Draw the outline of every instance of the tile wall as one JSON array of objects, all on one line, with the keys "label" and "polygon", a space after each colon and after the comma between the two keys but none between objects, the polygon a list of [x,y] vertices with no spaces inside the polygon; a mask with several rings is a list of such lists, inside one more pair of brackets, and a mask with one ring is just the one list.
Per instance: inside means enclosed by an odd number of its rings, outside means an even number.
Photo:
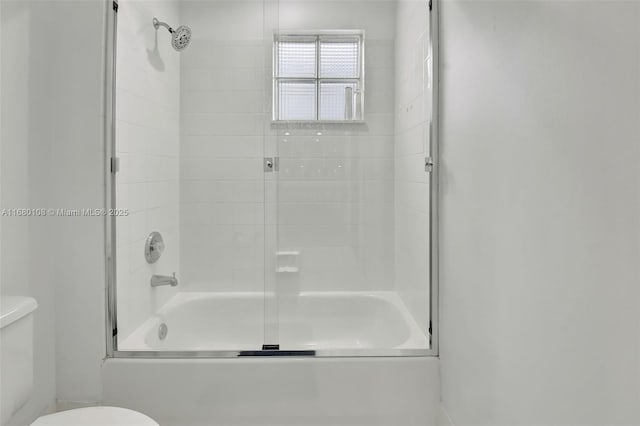
[{"label": "tile wall", "polygon": [[429,38],[428,2],[415,0],[400,0],[398,4],[396,40],[396,78],[395,82],[396,92],[394,167],[395,220],[395,284],[398,292],[423,331],[428,330],[429,323],[429,174],[425,172],[425,159],[429,154],[429,119],[431,115],[432,90],[429,84],[428,68],[430,59]]},{"label": "tile wall", "polygon": [[[180,54],[172,49],[170,35],[162,26],[156,31],[152,24],[153,17],[177,26],[181,22],[179,4],[175,1],[131,1],[123,0],[118,14],[116,120],[116,154],[120,159],[120,171],[117,175],[117,208],[129,209],[129,215],[117,219],[117,290],[119,339],[125,339],[130,333],[169,299],[178,290],[167,287],[151,288],[149,282],[153,274],[169,275],[176,271],[181,281],[180,259],[179,197]],[[153,231],[160,231],[167,247],[159,261],[151,265],[146,262],[144,252],[146,237]]]}]

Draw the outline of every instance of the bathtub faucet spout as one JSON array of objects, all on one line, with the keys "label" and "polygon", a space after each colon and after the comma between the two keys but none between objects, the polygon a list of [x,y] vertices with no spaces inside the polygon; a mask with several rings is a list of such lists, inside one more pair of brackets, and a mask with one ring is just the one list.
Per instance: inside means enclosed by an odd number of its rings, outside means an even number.
[{"label": "bathtub faucet spout", "polygon": [[169,286],[174,287],[178,285],[178,280],[176,277],[175,271],[172,276],[156,275],[151,276],[151,287],[165,286]]}]

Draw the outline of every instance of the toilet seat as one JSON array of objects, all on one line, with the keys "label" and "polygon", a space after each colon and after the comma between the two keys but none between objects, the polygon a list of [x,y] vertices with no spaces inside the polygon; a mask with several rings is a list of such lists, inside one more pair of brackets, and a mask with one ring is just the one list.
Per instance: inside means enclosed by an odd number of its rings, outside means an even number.
[{"label": "toilet seat", "polygon": [[30,426],[160,426],[155,421],[145,415],[132,410],[115,407],[87,407],[89,408],[74,409],[40,417]]}]

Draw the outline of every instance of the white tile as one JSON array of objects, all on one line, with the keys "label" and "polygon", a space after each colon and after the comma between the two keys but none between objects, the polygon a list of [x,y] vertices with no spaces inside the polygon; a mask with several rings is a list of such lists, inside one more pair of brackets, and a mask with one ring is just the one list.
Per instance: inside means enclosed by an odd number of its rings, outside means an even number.
[{"label": "white tile", "polygon": [[264,157],[263,152],[263,136],[236,136],[230,135],[228,136],[183,136],[181,139],[181,155],[182,159],[210,157],[221,159],[224,158],[236,158],[234,157],[247,158]]},{"label": "white tile", "polygon": [[182,135],[263,135],[264,118],[262,114],[185,114],[182,115],[182,127],[181,131]]},{"label": "white tile", "polygon": [[223,159],[210,158],[208,159],[184,159],[182,162],[182,179],[191,180],[257,180],[262,178],[264,173],[262,159],[235,159],[237,158]]},{"label": "white tile", "polygon": [[192,113],[262,113],[264,109],[264,94],[262,91],[230,90],[200,90],[182,91],[182,102],[181,104],[182,112],[187,114]]}]

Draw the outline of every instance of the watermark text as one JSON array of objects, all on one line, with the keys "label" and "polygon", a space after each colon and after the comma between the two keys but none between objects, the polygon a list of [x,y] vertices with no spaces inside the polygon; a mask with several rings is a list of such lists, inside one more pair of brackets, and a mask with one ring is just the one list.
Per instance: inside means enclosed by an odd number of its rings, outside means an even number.
[{"label": "watermark text", "polygon": [[2,208],[0,211],[0,216],[5,217],[91,217],[114,216],[129,216],[130,212],[129,209],[116,209],[94,208],[82,208],[78,209],[58,208]]}]

